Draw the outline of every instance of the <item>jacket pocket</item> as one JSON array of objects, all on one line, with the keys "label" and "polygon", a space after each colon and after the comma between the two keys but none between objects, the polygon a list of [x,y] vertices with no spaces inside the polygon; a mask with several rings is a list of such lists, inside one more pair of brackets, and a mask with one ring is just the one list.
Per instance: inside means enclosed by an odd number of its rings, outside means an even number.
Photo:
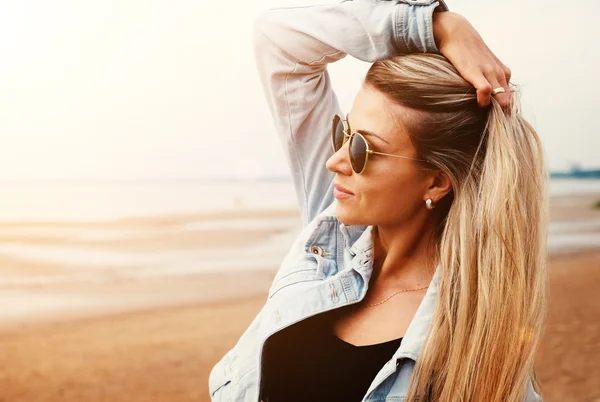
[{"label": "jacket pocket", "polygon": [[335,261],[337,242],[337,221],[335,217],[318,216],[296,240],[290,251],[286,256],[274,278],[268,294],[270,299],[281,290],[302,282],[322,280],[337,270]]},{"label": "jacket pocket", "polygon": [[323,280],[337,272],[337,266],[334,260],[315,254],[306,254],[306,261],[297,269],[289,272],[275,279],[269,291],[269,298],[273,297],[276,293],[285,288],[302,282],[320,281]]},{"label": "jacket pocket", "polygon": [[285,288],[298,283],[303,282],[313,281],[318,279],[316,275],[317,271],[316,267],[308,265],[309,266],[299,268],[290,272],[284,274],[274,280],[269,290],[268,297],[271,298],[277,293],[281,290]]}]

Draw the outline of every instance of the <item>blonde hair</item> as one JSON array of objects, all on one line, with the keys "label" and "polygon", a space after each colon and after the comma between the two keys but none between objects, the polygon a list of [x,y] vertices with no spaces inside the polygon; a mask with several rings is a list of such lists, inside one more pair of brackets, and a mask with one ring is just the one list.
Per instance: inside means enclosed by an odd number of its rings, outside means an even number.
[{"label": "blonde hair", "polygon": [[537,390],[533,368],[535,352],[546,323],[548,282],[546,264],[546,249],[548,204],[546,163],[540,139],[530,124],[522,117],[516,91],[512,86],[513,100],[510,110],[504,111],[494,98],[488,108],[477,107],[476,89],[464,80],[448,60],[438,54],[411,54],[378,61],[371,66],[365,78],[365,84],[379,90],[394,104],[404,106],[401,123],[407,128],[412,141],[423,169],[440,169],[450,177],[453,188],[436,206],[439,220],[436,256],[441,265],[439,297],[429,330],[413,371],[407,400],[495,402],[521,402],[529,377]]}]

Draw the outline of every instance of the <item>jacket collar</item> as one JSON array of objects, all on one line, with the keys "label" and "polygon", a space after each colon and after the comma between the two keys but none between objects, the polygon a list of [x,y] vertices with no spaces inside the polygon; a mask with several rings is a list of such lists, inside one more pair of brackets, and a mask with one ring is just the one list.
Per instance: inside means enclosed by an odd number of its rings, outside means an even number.
[{"label": "jacket collar", "polygon": [[[369,249],[373,247],[372,234],[373,226],[350,225],[346,225],[338,221],[338,227],[344,239],[344,247],[350,252],[353,257],[358,254],[366,252]],[[334,201],[324,210],[319,214],[317,218],[319,221],[326,220],[337,220],[336,209],[338,200],[334,198]]]}]

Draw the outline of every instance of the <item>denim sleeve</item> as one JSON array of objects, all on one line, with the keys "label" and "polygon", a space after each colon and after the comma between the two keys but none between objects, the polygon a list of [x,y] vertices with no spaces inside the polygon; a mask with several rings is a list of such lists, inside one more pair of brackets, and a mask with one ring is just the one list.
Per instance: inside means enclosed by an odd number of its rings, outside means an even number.
[{"label": "denim sleeve", "polygon": [[256,20],[254,26],[254,48],[257,67],[265,95],[279,136],[288,160],[304,226],[333,202],[333,179],[335,174],[327,170],[325,163],[332,154],[330,135],[333,115],[342,113],[327,70],[327,65],[350,55],[365,62],[373,62],[399,54],[413,52],[438,52],[433,36],[432,15],[435,8],[447,9],[444,3],[437,0],[345,0],[335,4],[275,8],[264,11]]}]

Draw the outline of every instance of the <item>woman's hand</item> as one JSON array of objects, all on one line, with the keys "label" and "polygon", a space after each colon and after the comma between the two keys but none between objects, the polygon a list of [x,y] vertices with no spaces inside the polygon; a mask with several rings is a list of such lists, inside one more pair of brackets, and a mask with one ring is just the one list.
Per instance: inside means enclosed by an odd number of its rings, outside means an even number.
[{"label": "woman's hand", "polygon": [[478,104],[483,107],[489,105],[491,98],[491,93],[494,88],[503,87],[506,92],[497,94],[495,98],[501,106],[506,108],[510,105],[511,99],[510,90],[508,85],[511,75],[511,70],[501,62],[487,46],[475,28],[461,15],[451,12],[434,12],[433,17],[433,29],[435,42],[439,50],[455,67],[462,76],[476,88]]}]

